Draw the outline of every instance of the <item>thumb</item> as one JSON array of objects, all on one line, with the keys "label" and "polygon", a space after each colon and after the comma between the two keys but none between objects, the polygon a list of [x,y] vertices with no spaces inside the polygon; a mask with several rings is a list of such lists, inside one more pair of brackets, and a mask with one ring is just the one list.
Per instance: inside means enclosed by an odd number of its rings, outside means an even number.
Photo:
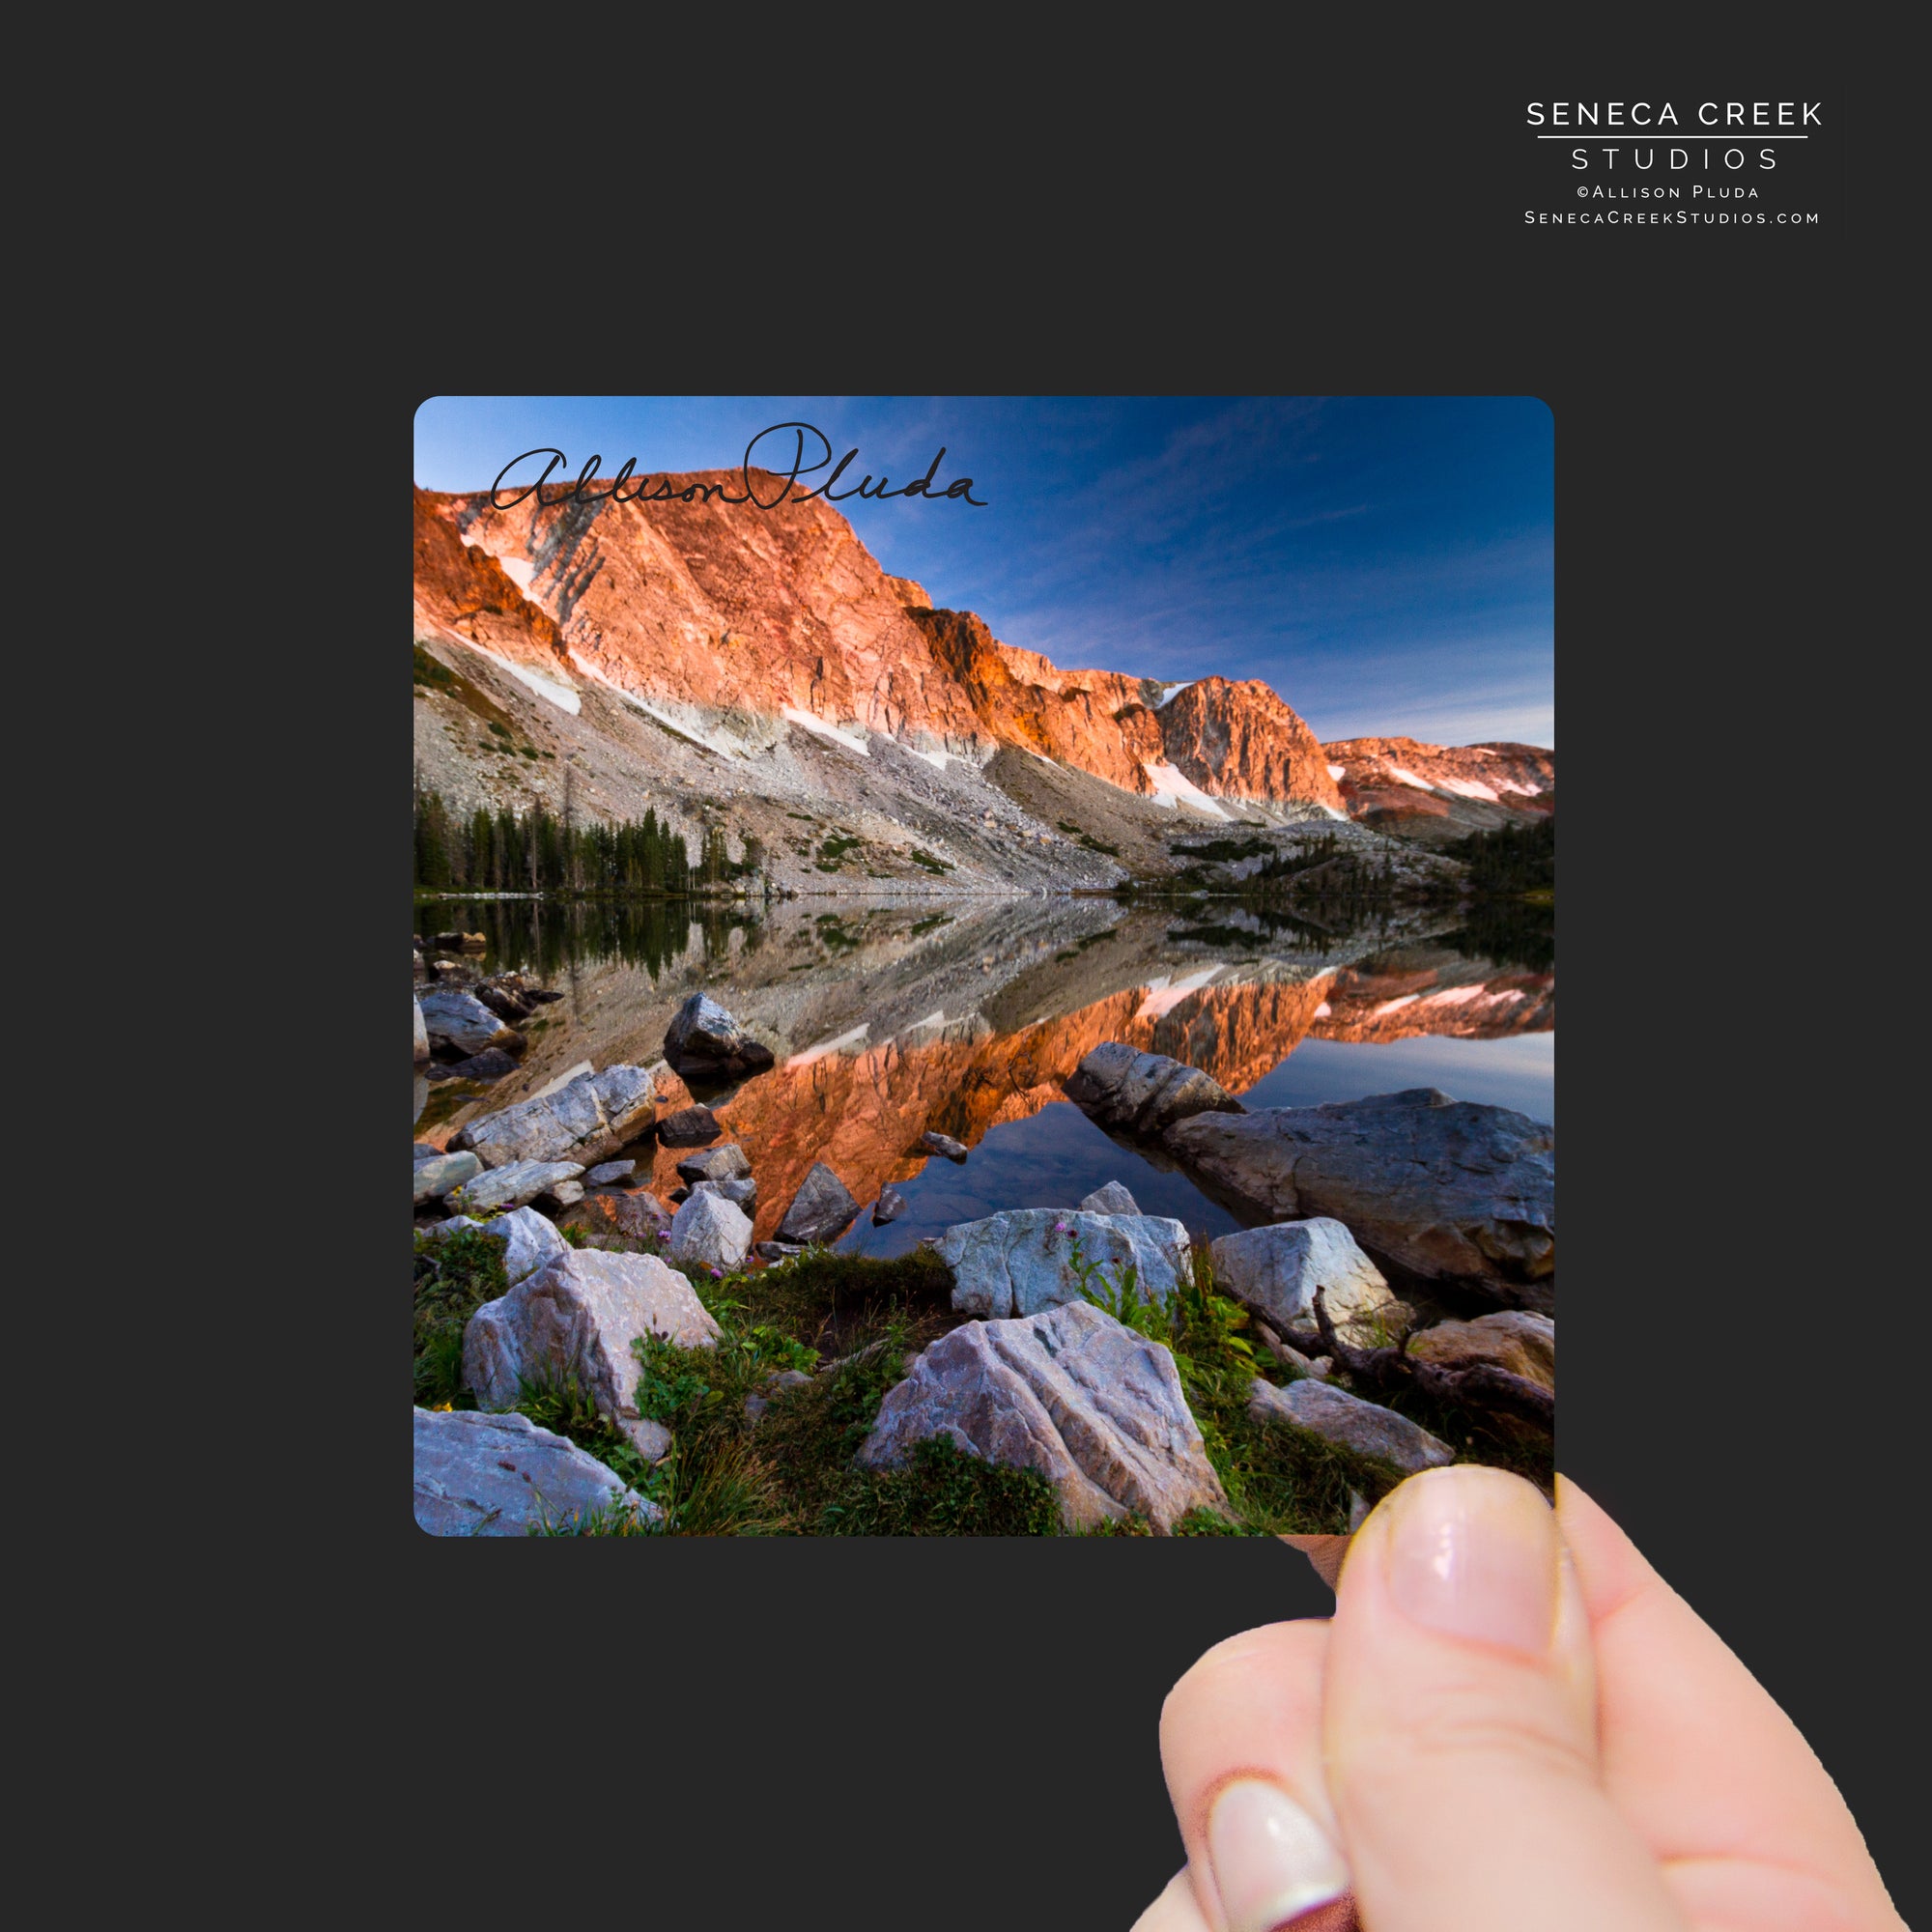
[{"label": "thumb", "polygon": [[1358,1532],[1342,1571],[1327,1657],[1321,1719],[1327,1781],[1362,1922],[1377,1932],[1512,1932],[1561,1925],[1569,1932],[1682,1932],[1686,1923],[1644,1844],[1608,1801],[1599,1775],[1594,1658],[1582,1596],[1550,1508],[1530,1484],[1496,1469],[1462,1464],[1409,1478],[1385,1498]]}]

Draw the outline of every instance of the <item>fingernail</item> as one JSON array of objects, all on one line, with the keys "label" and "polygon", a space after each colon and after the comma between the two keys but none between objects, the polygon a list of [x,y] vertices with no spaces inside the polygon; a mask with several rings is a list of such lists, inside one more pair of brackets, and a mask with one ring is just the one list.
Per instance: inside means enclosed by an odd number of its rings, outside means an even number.
[{"label": "fingernail", "polygon": [[1430,1472],[1403,1484],[1393,1494],[1384,1571],[1390,1597],[1402,1613],[1435,1631],[1539,1655],[1550,1644],[1557,1604],[1557,1535],[1552,1512],[1529,1484],[1499,1471],[1463,1467]]},{"label": "fingernail", "polygon": [[1275,1784],[1256,1779],[1242,1779],[1227,1785],[1216,1797],[1208,1821],[1208,1846],[1215,1885],[1227,1920],[1227,1932],[1280,1932],[1280,1928],[1303,1925],[1305,1916],[1346,1895],[1350,1878],[1340,1853],[1317,1822]]}]

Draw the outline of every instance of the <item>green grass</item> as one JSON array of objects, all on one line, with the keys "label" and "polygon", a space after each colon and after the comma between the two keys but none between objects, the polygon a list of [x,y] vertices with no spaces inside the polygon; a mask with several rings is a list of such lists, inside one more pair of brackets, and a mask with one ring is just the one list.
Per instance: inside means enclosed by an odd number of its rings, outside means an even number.
[{"label": "green grass", "polygon": [[[779,1266],[715,1279],[702,1266],[675,1264],[722,1328],[716,1348],[686,1350],[653,1336],[639,1342],[639,1411],[669,1429],[672,1449],[651,1467],[576,1387],[524,1389],[519,1411],[581,1446],[665,1512],[655,1524],[615,1509],[538,1532],[574,1535],[1056,1535],[1061,1527],[1052,1486],[1035,1472],[993,1465],[936,1440],[920,1445],[898,1469],[863,1471],[852,1461],[910,1357],[959,1322],[950,1307],[952,1273],[928,1249],[883,1261],[814,1249]],[[1401,1475],[1278,1419],[1256,1425],[1246,1414],[1251,1381],[1292,1378],[1248,1338],[1248,1314],[1216,1291],[1206,1246],[1196,1246],[1194,1271],[1165,1306],[1143,1297],[1134,1277],[1075,1261],[1090,1299],[1170,1351],[1230,1508],[1194,1510],[1174,1528],[1181,1536],[1346,1532],[1354,1495],[1376,1503]],[[471,1231],[416,1244],[416,1402],[469,1406],[460,1387],[461,1331],[477,1305],[505,1292],[499,1239]],[[1434,1410],[1411,1391],[1362,1391],[1434,1431],[1467,1458],[1514,1469],[1550,1487],[1548,1443]],[[1147,1521],[1129,1518],[1088,1533],[1111,1536],[1151,1534]],[[787,1368],[810,1375],[807,1384],[780,1392],[770,1378]],[[599,1245],[656,1253],[654,1242],[600,1237]],[[768,1403],[755,1424],[745,1412],[753,1393]]]},{"label": "green grass", "polygon": [[1057,821],[1057,827],[1062,833],[1075,839],[1083,848],[1111,857],[1119,857],[1119,848],[1093,836],[1077,825],[1066,821]]},{"label": "green grass", "polygon": [[417,686],[452,691],[463,681],[456,674],[430,654],[419,642],[413,645],[413,684]]},{"label": "green grass", "polygon": [[862,845],[865,841],[856,836],[831,835],[820,845],[817,863],[818,870],[835,871],[840,869],[845,856]]},{"label": "green grass", "polygon": [[913,863],[935,874],[943,873],[954,869],[952,866],[921,848],[913,848],[909,856]]},{"label": "green grass", "polygon": [[506,1242],[478,1229],[466,1229],[439,1238],[417,1235],[414,1243],[414,1403],[426,1408],[446,1403],[466,1408],[473,1405],[460,1383],[463,1330],[478,1306],[506,1293],[509,1286],[502,1260]]}]

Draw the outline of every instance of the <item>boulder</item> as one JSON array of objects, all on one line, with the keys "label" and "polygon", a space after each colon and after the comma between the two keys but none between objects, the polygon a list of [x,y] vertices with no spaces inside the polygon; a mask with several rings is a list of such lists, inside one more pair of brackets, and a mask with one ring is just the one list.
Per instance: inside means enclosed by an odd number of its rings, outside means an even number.
[{"label": "boulder", "polygon": [[482,1172],[480,1161],[471,1152],[446,1153],[418,1163],[413,1168],[414,1205],[445,1196]]},{"label": "boulder", "polygon": [[430,969],[438,980],[446,982],[461,982],[469,978],[470,969],[466,962],[450,959],[438,959]]},{"label": "boulder", "polygon": [[907,1204],[903,1195],[888,1183],[882,1187],[871,1212],[872,1224],[876,1226],[885,1225],[899,1217],[905,1211]]},{"label": "boulder", "polygon": [[1209,1112],[1240,1116],[1246,1108],[1208,1074],[1162,1055],[1144,1052],[1123,1042],[1110,1040],[1092,1049],[1065,1083],[1065,1094],[1102,1126],[1144,1137],[1157,1137],[1177,1122]]},{"label": "boulder", "polygon": [[631,1179],[637,1168],[635,1158],[604,1163],[589,1169],[584,1178],[587,1184],[600,1186],[616,1184]]},{"label": "boulder", "polygon": [[573,1160],[585,1165],[618,1150],[650,1122],[655,1106],[651,1075],[643,1068],[620,1065],[582,1074],[555,1092],[515,1105],[469,1123],[450,1138],[450,1147],[473,1150],[489,1168],[497,1168],[513,1162]]},{"label": "boulder", "polygon": [[822,1161],[813,1164],[775,1232],[781,1241],[818,1245],[835,1239],[856,1218],[860,1206],[834,1171]]},{"label": "boulder", "polygon": [[479,1214],[522,1207],[540,1197],[547,1197],[562,1206],[583,1198],[581,1182],[582,1167],[576,1163],[521,1161],[479,1174],[447,1198],[458,1212]]},{"label": "boulder", "polygon": [[1251,1383],[1248,1414],[1257,1424],[1278,1419],[1298,1426],[1353,1454],[1389,1462],[1408,1475],[1454,1461],[1454,1449],[1396,1411],[1363,1400],[1322,1380],[1301,1379],[1279,1388],[1258,1378]]},{"label": "boulder", "polygon": [[709,1191],[740,1208],[749,1215],[756,1209],[757,1184],[753,1177],[748,1175],[720,1180],[708,1179],[697,1182],[689,1192],[693,1194]]},{"label": "boulder", "polygon": [[694,1185],[705,1179],[723,1180],[747,1177],[753,1171],[741,1146],[735,1143],[726,1143],[681,1160],[675,1165],[679,1178]]},{"label": "boulder", "polygon": [[1058,1492],[1064,1524],[1076,1531],[1140,1514],[1164,1534],[1189,1510],[1203,1506],[1226,1513],[1229,1502],[1208,1459],[1171,1353],[1084,1301],[1018,1319],[969,1322],[944,1336],[918,1357],[908,1377],[889,1391],[857,1458],[861,1467],[879,1469],[902,1464],[920,1440],[936,1437],[994,1463],[1038,1471]]},{"label": "boulder", "polygon": [[480,982],[473,990],[475,998],[505,1020],[511,1022],[527,1018],[534,1009],[532,1003],[515,986],[500,980]]},{"label": "boulder", "polygon": [[523,1536],[538,1525],[560,1526],[606,1509],[634,1509],[644,1521],[658,1521],[662,1511],[628,1488],[610,1469],[564,1437],[536,1426],[523,1415],[468,1411],[435,1412],[416,1407],[413,1412],[414,1517],[420,1529],[438,1536]]},{"label": "boulder", "polygon": [[1554,1322],[1551,1318],[1521,1310],[1506,1310],[1464,1321],[1444,1321],[1410,1337],[1406,1351],[1446,1369],[1461,1369],[1488,1363],[1555,1392]]},{"label": "boulder", "polygon": [[709,1107],[695,1105],[674,1111],[658,1122],[658,1140],[662,1145],[672,1148],[704,1147],[718,1139],[724,1129]]},{"label": "boulder", "polygon": [[1099,1215],[1049,1209],[1016,1209],[949,1228],[932,1245],[955,1278],[951,1303],[955,1312],[984,1318],[1029,1317],[1051,1306],[1084,1302],[1080,1282],[1069,1264],[1075,1236],[1087,1260],[1108,1264],[1108,1287],[1117,1284],[1120,1268],[1135,1266],[1141,1297],[1164,1303],[1192,1266],[1188,1235],[1179,1220],[1151,1216]]},{"label": "boulder", "polygon": [[1343,1339],[1367,1348],[1389,1339],[1377,1328],[1399,1331],[1406,1325],[1405,1312],[1382,1276],[1340,1221],[1323,1216],[1223,1235],[1209,1245],[1216,1288],[1265,1319],[1277,1330],[1314,1326],[1314,1293],[1318,1287],[1326,1289],[1325,1307]]},{"label": "boulder", "polygon": [[426,1064],[431,1056],[431,1044],[420,1001],[412,996],[414,1009],[413,1027],[413,1065],[420,1065]]},{"label": "boulder", "polygon": [[1141,1211],[1129,1190],[1118,1180],[1111,1180],[1090,1194],[1079,1203],[1079,1211],[1084,1213],[1104,1214],[1138,1215]]},{"label": "boulder", "polygon": [[645,1425],[635,1401],[641,1365],[633,1344],[650,1332],[687,1348],[713,1347],[721,1330],[684,1277],[656,1257],[569,1249],[475,1312],[464,1331],[463,1378],[483,1408],[507,1409],[519,1400],[523,1386],[559,1388],[572,1383],[599,1413],[624,1431],[647,1458],[663,1454],[657,1425]]},{"label": "boulder", "polygon": [[771,1240],[763,1240],[756,1242],[753,1251],[761,1261],[772,1264],[786,1260],[805,1252],[804,1246],[800,1244]]},{"label": "boulder", "polygon": [[968,1157],[970,1150],[954,1138],[933,1130],[928,1130],[921,1135],[920,1147],[926,1151],[941,1155],[956,1163],[963,1163]]},{"label": "boulder", "polygon": [[650,1191],[639,1190],[596,1195],[586,1198],[584,1214],[579,1218],[592,1228],[633,1238],[659,1238],[668,1234],[672,1218],[671,1210]]},{"label": "boulder", "polygon": [[728,1079],[770,1067],[775,1061],[772,1051],[753,1038],[729,1012],[702,993],[695,993],[680,1007],[664,1037],[665,1058],[680,1075],[704,1079]]},{"label": "boulder", "polygon": [[1341,1220],[1382,1267],[1424,1284],[1449,1281],[1509,1306],[1554,1307],[1554,1130],[1502,1107],[1454,1101],[1437,1089],[1417,1089],[1348,1103],[1196,1116],[1168,1129],[1163,1147],[1208,1192],[1268,1222],[1325,1215]]},{"label": "boulder", "polygon": [[673,1259],[729,1271],[739,1267],[750,1249],[753,1224],[738,1207],[709,1188],[698,1188],[679,1208],[669,1227],[668,1251]]},{"label": "boulder", "polygon": [[444,1150],[432,1144],[418,1142],[413,1144],[413,1159],[417,1165],[427,1160],[442,1158]]},{"label": "boulder", "polygon": [[501,1048],[491,1048],[482,1053],[458,1062],[432,1066],[429,1077],[434,1080],[456,1079],[494,1080],[518,1070],[519,1063]]},{"label": "boulder", "polygon": [[459,1057],[471,1057],[493,1047],[522,1047],[524,1037],[468,992],[444,985],[425,993],[418,1003],[432,1046],[453,1050]]},{"label": "boulder", "polygon": [[483,1222],[468,1216],[455,1216],[424,1231],[434,1238],[442,1238],[461,1230],[475,1228],[504,1240],[503,1267],[510,1286],[570,1250],[554,1225],[531,1208],[519,1208]]}]

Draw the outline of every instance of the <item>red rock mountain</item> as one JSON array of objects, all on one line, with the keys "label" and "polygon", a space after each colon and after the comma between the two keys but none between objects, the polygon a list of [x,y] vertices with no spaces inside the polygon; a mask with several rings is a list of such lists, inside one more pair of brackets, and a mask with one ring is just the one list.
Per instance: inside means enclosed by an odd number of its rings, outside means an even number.
[{"label": "red rock mountain", "polygon": [[1373,737],[1332,742],[1322,747],[1330,776],[1335,780],[1351,817],[1401,820],[1404,832],[1428,832],[1431,822],[1450,837],[1470,829],[1553,814],[1555,808],[1554,752],[1527,745],[1499,741],[1465,747],[1443,747],[1405,737]]},{"label": "red rock mountain", "polygon": [[[738,472],[706,472],[668,479],[695,499],[491,507],[486,496],[414,495],[416,634],[487,651],[567,710],[591,681],[724,731],[781,718],[809,728],[887,735],[933,761],[961,756],[980,766],[1007,744],[1151,798],[1209,797],[1314,804],[1341,816],[1345,806],[1321,748],[1301,719],[1266,684],[1209,678],[1176,687],[1099,670],[1063,670],[1036,654],[1002,645],[972,612],[936,611],[919,584],[884,572],[838,511],[818,499],[763,510],[722,499],[742,490]],[[775,496],[778,479],[751,472],[759,496]]]}]

